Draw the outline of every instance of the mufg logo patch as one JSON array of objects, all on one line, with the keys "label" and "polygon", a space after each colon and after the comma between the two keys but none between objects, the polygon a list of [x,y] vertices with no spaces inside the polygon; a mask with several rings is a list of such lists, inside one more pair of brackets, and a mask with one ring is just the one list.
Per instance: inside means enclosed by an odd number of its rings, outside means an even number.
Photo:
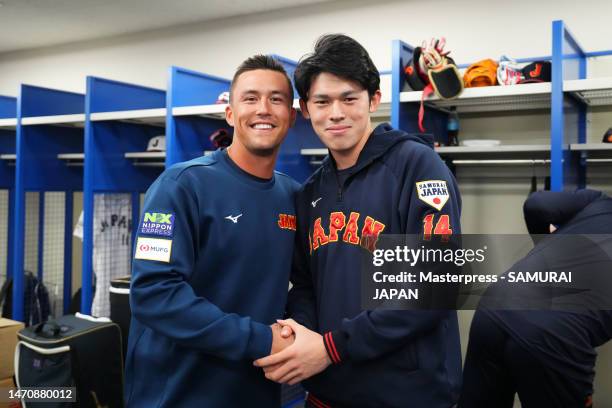
[{"label": "mufg logo patch", "polygon": [[134,258],[137,259],[159,261],[169,263],[171,254],[172,240],[146,237],[138,237]]},{"label": "mufg logo patch", "polygon": [[145,212],[139,230],[139,234],[151,235],[155,235],[167,237],[172,237],[175,218],[175,214],[170,213]]}]

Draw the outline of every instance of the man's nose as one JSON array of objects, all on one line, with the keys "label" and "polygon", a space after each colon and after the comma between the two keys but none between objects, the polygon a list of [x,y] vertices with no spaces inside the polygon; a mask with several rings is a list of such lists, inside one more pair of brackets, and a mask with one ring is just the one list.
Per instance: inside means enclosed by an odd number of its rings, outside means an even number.
[{"label": "man's nose", "polygon": [[257,106],[257,112],[255,112],[259,115],[266,115],[270,114],[270,103],[268,99],[266,98],[261,98],[258,103]]},{"label": "man's nose", "polygon": [[331,105],[331,115],[330,119],[334,121],[336,121],[343,120],[345,116],[343,109],[343,107],[340,101],[334,101]]}]

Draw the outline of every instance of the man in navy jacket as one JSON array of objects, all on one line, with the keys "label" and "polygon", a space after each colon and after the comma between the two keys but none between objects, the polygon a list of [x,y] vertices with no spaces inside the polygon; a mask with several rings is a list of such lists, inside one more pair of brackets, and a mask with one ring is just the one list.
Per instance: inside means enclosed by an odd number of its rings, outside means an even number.
[{"label": "man in navy jacket", "polygon": [[[612,312],[610,307],[612,252],[610,237],[612,229],[612,199],[596,190],[579,190],[575,192],[558,192],[542,191],[531,194],[524,204],[524,215],[528,230],[534,236],[536,244],[530,253],[511,267],[511,271],[572,271],[575,288],[583,289],[575,295],[558,296],[554,299],[555,311],[548,308],[529,310],[501,310],[487,308],[476,312],[471,326],[464,372],[463,387],[459,404],[459,408],[512,408],[516,392],[524,408],[575,408],[590,407],[592,402],[594,370],[597,353],[595,349],[612,338]],[[530,298],[539,300],[538,304],[543,305],[552,287],[531,283],[525,288]],[[509,286],[498,292],[521,300],[520,288]],[[521,303],[514,301],[508,308],[522,308]]]},{"label": "man in navy jacket", "polygon": [[460,233],[460,197],[452,174],[433,149],[433,138],[428,135],[411,135],[384,125],[373,128],[370,117],[380,104],[379,74],[365,49],[353,39],[343,35],[327,35],[319,39],[312,54],[301,60],[294,74],[303,115],[310,120],[315,131],[330,152],[320,168],[304,183],[296,198],[298,229],[287,315],[293,319],[281,322],[297,335],[294,344],[278,354],[256,361],[256,365],[264,367],[267,377],[275,381],[292,384],[301,381],[309,392],[307,403],[309,407],[406,407],[449,408],[456,402],[460,385],[461,359],[456,311],[363,310],[361,306],[361,254],[372,249],[380,234],[412,234],[441,236]]},{"label": "man in navy jacket", "polygon": [[292,84],[281,65],[268,56],[255,56],[245,61],[238,69],[232,82],[226,120],[234,129],[233,142],[228,149],[218,150],[212,155],[177,164],[166,170],[147,191],[143,216],[137,232],[130,297],[132,316],[126,364],[126,402],[130,407],[234,407],[245,406],[280,407],[280,386],[265,379],[261,371],[252,365],[253,360],[280,350],[291,343],[291,339],[283,340],[275,320],[283,316],[295,234],[294,194],[298,184],[286,175],[273,171],[280,145],[294,119]]}]

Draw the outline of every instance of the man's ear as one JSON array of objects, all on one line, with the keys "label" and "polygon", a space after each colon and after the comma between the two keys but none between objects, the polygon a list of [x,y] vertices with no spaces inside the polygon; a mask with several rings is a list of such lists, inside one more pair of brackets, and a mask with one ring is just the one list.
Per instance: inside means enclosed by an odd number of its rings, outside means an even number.
[{"label": "man's ear", "polygon": [[297,116],[297,113],[295,108],[291,107],[290,122],[290,127],[293,127],[295,124]]},{"label": "man's ear", "polygon": [[225,109],[225,118],[227,123],[232,127],[234,126],[233,112],[231,107],[232,106],[228,104]]},{"label": "man's ear", "polygon": [[382,95],[380,90],[377,90],[372,96],[370,100],[370,107],[369,109],[370,113],[375,113],[378,108],[380,104]]},{"label": "man's ear", "polygon": [[299,103],[302,115],[305,119],[310,119],[310,115],[309,115],[307,106],[306,101],[304,101],[301,97],[299,100]]}]

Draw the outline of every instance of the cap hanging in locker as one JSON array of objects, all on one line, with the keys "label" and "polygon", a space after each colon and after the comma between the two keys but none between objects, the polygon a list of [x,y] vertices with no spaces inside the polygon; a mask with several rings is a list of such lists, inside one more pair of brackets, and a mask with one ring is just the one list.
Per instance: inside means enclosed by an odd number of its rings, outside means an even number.
[{"label": "cap hanging in locker", "polygon": [[151,138],[148,143],[146,151],[149,152],[162,152],[166,151],[165,139],[165,135],[158,135]]}]

